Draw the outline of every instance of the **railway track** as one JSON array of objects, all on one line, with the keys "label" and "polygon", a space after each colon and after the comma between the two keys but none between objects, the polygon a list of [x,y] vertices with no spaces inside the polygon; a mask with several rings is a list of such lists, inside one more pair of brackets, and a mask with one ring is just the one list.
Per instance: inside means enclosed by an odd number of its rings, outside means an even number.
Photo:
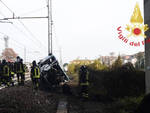
[{"label": "railway track", "polygon": [[[40,106],[39,109],[41,108],[41,110],[45,112],[42,113],[49,113],[52,111],[52,113],[68,113],[67,110],[68,112],[67,108],[67,104],[68,104],[66,96],[61,94],[60,96],[61,91],[59,94],[43,92],[39,91],[35,96],[34,93],[31,93],[31,89],[33,88],[29,87],[32,86],[30,80],[31,82],[30,75],[28,74],[26,74],[25,79],[25,86],[22,87],[25,88],[31,88],[29,89],[27,89],[26,95],[23,94],[22,93],[22,97],[24,95],[24,98],[30,97],[31,98],[30,100],[35,102],[32,104],[37,104],[37,106]],[[14,92],[16,96],[19,95],[20,95],[20,91],[19,90],[24,90],[22,91],[21,92],[25,92],[23,91],[25,90],[20,88],[23,86],[19,87],[17,85],[17,78],[15,74],[15,77],[13,79],[15,86],[11,88],[12,87],[8,88],[8,91],[4,88],[6,88],[6,86],[1,86],[0,88],[2,96],[4,96],[3,98],[7,98],[7,97],[10,98],[9,102],[10,101],[14,101],[13,99],[15,98],[11,98],[8,95],[12,96],[10,94]],[[44,106],[50,106],[52,104],[53,104],[52,106],[54,106],[55,110],[50,110],[52,108],[47,108]],[[0,112],[3,112],[3,109],[5,112],[5,107],[4,105],[2,109],[0,105]],[[18,97],[15,97],[17,102],[18,101],[19,101]],[[6,104],[6,106],[8,109],[6,111],[10,109],[11,109],[13,108],[9,108]],[[52,99],[54,98],[50,96],[53,95],[54,95],[55,99]],[[42,98],[44,99],[41,99],[41,97],[42,95],[43,96]],[[8,102],[6,103],[11,104],[11,103]],[[11,113],[15,113],[17,112],[13,112]],[[9,91],[11,91],[11,93],[10,93]],[[6,97],[5,95],[5,94],[7,95]],[[19,102],[20,104],[22,103],[20,102]],[[1,102],[1,97],[0,100]],[[18,90],[19,92],[17,92]],[[32,107],[31,109],[33,109]],[[43,112],[39,112],[41,113]],[[2,90],[3,89],[5,90]],[[12,91],[11,90],[12,88]],[[26,96],[28,97],[25,97]],[[15,106],[15,103],[14,104]]]},{"label": "railway track", "polygon": [[[25,82],[32,80],[31,79],[29,73],[26,73],[25,76]],[[14,78],[13,77],[14,85],[18,84],[17,83],[17,79],[16,74]],[[3,85],[1,87],[0,85],[0,90],[6,88],[8,86]]]},{"label": "railway track", "polygon": [[61,98],[59,101],[57,109],[57,112],[55,113],[68,113],[67,107],[68,101],[67,103],[67,98]]}]

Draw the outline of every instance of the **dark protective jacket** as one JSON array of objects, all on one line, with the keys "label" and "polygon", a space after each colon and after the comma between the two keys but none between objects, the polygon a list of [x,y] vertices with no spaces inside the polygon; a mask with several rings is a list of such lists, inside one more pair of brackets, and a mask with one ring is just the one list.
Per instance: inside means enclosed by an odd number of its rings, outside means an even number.
[{"label": "dark protective jacket", "polygon": [[9,76],[10,74],[10,69],[8,65],[6,64],[2,64],[2,76]]},{"label": "dark protective jacket", "polygon": [[9,64],[10,72],[13,76],[15,70],[14,69],[14,64],[12,63]]},{"label": "dark protective jacket", "polygon": [[38,66],[32,66],[31,69],[31,78],[33,79],[37,78],[38,80],[40,77],[40,70]]},{"label": "dark protective jacket", "polygon": [[2,76],[2,63],[0,63],[0,76]]},{"label": "dark protective jacket", "polygon": [[80,69],[79,74],[79,84],[82,85],[89,85],[89,74],[87,69]]},{"label": "dark protective jacket", "polygon": [[19,62],[15,62],[14,67],[15,74],[16,73],[25,73],[25,71],[23,63]]}]

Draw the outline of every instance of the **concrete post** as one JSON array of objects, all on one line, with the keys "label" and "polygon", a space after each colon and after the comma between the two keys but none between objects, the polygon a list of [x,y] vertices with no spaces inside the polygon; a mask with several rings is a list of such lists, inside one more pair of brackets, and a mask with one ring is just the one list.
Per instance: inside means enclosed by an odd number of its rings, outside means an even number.
[{"label": "concrete post", "polygon": [[[145,32],[147,33],[145,33],[147,37],[145,41],[145,73],[146,71],[145,78],[146,90],[146,94],[150,93],[150,42],[146,43],[146,40],[150,40],[150,29],[147,31]],[[150,1],[150,0],[144,0],[144,22],[146,25],[147,23],[150,28]]]}]

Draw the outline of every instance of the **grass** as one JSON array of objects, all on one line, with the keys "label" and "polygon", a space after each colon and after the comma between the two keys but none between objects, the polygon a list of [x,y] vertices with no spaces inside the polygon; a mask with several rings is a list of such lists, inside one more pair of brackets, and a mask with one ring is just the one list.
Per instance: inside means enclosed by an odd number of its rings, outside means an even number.
[{"label": "grass", "polygon": [[[69,108],[71,113],[107,113],[134,113],[134,112],[137,108],[137,107],[141,101],[143,99],[144,95],[138,96],[126,96],[115,98],[117,97],[108,97],[107,93],[108,93],[104,86],[103,88],[102,85],[102,79],[98,79],[103,77],[107,75],[105,75],[102,73],[95,72],[95,74],[91,73],[90,76],[91,79],[90,80],[89,92],[90,98],[88,102],[82,102],[77,96],[77,94],[75,94],[76,96],[77,97],[73,96],[68,100],[70,101],[70,105]],[[79,88],[78,87],[78,74],[73,74],[72,76],[71,74],[72,82],[70,85],[72,85],[73,92],[76,93],[77,93]],[[74,112],[72,111],[76,111]]]},{"label": "grass", "polygon": [[107,113],[111,113],[109,112],[114,113],[134,113],[134,112],[137,108],[139,104],[143,98],[145,96],[141,95],[143,96],[135,97],[130,97],[118,98],[114,100],[111,104],[108,104],[105,108],[105,112]]}]

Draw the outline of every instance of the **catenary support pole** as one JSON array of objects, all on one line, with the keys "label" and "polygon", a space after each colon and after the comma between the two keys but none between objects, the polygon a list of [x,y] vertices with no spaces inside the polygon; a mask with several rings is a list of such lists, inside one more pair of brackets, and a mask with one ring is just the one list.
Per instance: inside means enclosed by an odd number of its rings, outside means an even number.
[{"label": "catenary support pole", "polygon": [[[150,93],[150,43],[146,43],[146,40],[150,40],[150,29],[147,31],[145,32],[147,33],[145,33],[147,37],[145,40],[145,83],[146,89],[145,87],[146,91],[146,94]],[[150,28],[150,16],[149,10],[150,12],[150,6],[149,8],[150,4],[150,0],[144,0],[144,22],[146,25],[147,23]]]},{"label": "catenary support pole", "polygon": [[51,53],[52,53],[52,27],[53,23],[52,18],[52,0],[48,0],[47,9],[48,7],[48,54]]}]

